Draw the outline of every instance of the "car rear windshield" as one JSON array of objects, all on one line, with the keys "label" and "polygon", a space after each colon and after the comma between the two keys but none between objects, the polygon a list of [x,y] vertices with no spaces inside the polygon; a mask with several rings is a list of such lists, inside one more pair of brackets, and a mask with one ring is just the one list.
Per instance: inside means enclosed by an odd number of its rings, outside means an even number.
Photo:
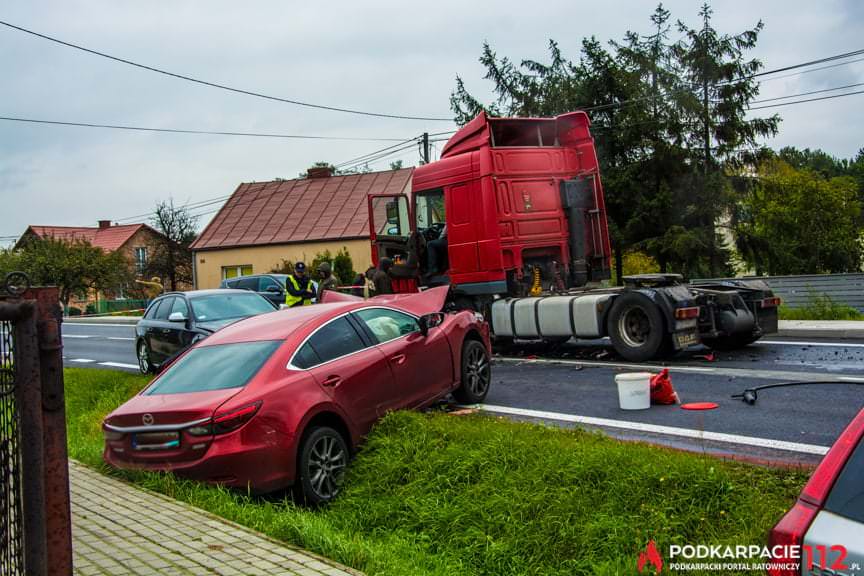
[{"label": "car rear windshield", "polygon": [[273,305],[260,295],[252,293],[228,293],[196,297],[190,299],[195,320],[199,322],[217,321],[236,318],[243,318],[274,311]]},{"label": "car rear windshield", "polygon": [[146,391],[144,395],[159,395],[209,391],[243,387],[254,376],[282,342],[278,341],[258,341],[198,347],[191,350],[174,364]]},{"label": "car rear windshield", "polygon": [[864,441],[860,441],[843,468],[829,495],[825,505],[825,509],[836,514],[864,524]]}]

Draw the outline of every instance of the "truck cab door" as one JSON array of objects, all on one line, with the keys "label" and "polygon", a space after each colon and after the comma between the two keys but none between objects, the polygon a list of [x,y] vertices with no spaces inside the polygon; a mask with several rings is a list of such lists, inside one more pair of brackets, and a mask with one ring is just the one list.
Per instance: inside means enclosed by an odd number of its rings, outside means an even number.
[{"label": "truck cab door", "polygon": [[390,274],[395,278],[416,278],[418,271],[418,242],[409,197],[403,194],[370,194],[367,199],[368,203],[370,234],[373,262],[377,265],[381,258],[388,257],[395,262]]}]

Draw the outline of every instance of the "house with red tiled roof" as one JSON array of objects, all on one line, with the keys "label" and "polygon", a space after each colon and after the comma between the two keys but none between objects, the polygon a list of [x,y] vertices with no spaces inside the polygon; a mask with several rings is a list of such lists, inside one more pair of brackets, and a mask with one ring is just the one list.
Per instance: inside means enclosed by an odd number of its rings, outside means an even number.
[{"label": "house with red tiled roof", "polygon": [[[117,225],[108,220],[100,220],[97,227],[82,227],[30,225],[15,244],[16,248],[21,246],[29,240],[51,238],[70,242],[85,241],[108,252],[120,251],[134,268],[135,275],[142,276],[146,271],[148,260],[154,253],[161,234],[146,224]],[[91,295],[88,299],[72,302],[76,306],[81,306],[98,299],[103,299],[107,296],[116,297],[122,294],[122,289],[118,294],[102,295]]]},{"label": "house with red tiled roof", "polygon": [[241,184],[192,245],[196,284],[197,289],[217,288],[223,279],[240,275],[266,273],[279,267],[283,261],[312,261],[316,255],[327,250],[334,254],[344,247],[351,256],[354,269],[361,272],[371,265],[371,253],[367,196],[372,193],[387,194],[409,193],[413,168],[346,175],[333,175],[326,169],[310,169],[308,178]]}]

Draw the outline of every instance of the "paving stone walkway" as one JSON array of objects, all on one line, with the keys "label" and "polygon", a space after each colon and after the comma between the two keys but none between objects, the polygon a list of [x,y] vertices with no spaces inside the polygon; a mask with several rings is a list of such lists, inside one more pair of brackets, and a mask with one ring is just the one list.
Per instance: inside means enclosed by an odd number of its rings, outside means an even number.
[{"label": "paving stone walkway", "polygon": [[99,575],[177,575],[356,576],[360,573],[299,549],[291,547],[192,507],[163,496],[136,488],[123,482],[102,475],[79,463],[70,461],[70,476],[73,534],[74,574],[82,576]]}]

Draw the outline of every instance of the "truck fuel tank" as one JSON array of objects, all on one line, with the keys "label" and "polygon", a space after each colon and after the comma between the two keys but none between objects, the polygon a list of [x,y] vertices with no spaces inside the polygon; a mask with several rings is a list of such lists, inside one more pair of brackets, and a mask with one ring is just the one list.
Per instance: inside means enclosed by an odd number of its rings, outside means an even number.
[{"label": "truck fuel tank", "polygon": [[492,330],[495,336],[529,340],[533,339],[569,337],[586,338],[599,338],[604,335],[603,320],[614,294],[592,294],[559,295],[543,297],[511,298],[496,300],[491,307],[491,320]]}]

